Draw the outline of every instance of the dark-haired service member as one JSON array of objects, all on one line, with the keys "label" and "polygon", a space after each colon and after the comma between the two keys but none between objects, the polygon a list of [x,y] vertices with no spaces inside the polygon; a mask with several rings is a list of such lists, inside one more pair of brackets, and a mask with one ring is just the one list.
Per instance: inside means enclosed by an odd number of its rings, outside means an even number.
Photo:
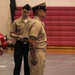
[{"label": "dark-haired service member", "polygon": [[31,21],[31,17],[30,19],[29,15],[31,7],[30,8],[29,4],[27,4],[23,7],[22,12],[22,16],[14,21],[12,24],[11,31],[10,30],[10,35],[11,37],[16,39],[16,42],[14,46],[14,60],[15,64],[14,71],[13,75],[20,75],[21,66],[22,62],[22,58],[24,55],[24,75],[30,75],[30,71],[28,63],[28,53],[29,49],[28,36],[27,29],[27,25],[29,25]]},{"label": "dark-haired service member", "polygon": [[30,70],[30,75],[43,75],[44,73],[45,63],[46,57],[46,53],[47,39],[45,30],[44,25],[44,23],[42,21],[43,19],[46,15],[46,6],[45,2],[43,3],[42,3],[33,7],[32,9],[34,14],[34,17],[31,23],[31,25],[29,25],[29,30],[28,28],[29,32],[29,50],[30,50],[28,55]]}]

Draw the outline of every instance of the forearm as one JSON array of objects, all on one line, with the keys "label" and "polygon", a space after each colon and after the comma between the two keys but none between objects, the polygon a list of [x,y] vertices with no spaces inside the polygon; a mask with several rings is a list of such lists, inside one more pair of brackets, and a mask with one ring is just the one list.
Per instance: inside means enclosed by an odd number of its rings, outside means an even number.
[{"label": "forearm", "polygon": [[35,54],[36,44],[36,38],[32,36],[29,38],[29,48],[31,56],[31,62],[34,66],[35,65],[38,63],[38,59],[36,53]]},{"label": "forearm", "polygon": [[29,38],[29,49],[32,57],[35,57],[35,52],[36,42],[36,38],[32,36]]},{"label": "forearm", "polygon": [[18,38],[19,36],[19,35],[12,33],[10,33],[10,36],[13,38]]}]

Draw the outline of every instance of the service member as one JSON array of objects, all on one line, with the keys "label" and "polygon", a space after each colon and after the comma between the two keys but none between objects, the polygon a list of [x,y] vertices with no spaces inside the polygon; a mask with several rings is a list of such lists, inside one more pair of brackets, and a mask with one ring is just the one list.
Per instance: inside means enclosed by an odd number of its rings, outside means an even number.
[{"label": "service member", "polygon": [[45,2],[43,3],[42,3],[33,7],[32,8],[32,12],[33,10],[34,17],[30,25],[29,26],[29,30],[28,28],[29,32],[29,50],[30,50],[28,55],[29,61],[30,71],[30,75],[43,75],[44,74],[45,62],[46,58],[46,54],[47,40],[46,34],[44,26],[44,23],[42,21],[43,19],[46,15],[46,6]]},{"label": "service member", "polygon": [[30,10],[31,8],[29,4],[26,4],[22,9],[22,16],[14,21],[12,24],[11,31],[10,30],[10,35],[11,37],[16,39],[16,42],[14,46],[14,62],[15,64],[14,71],[13,75],[20,75],[21,66],[22,62],[22,58],[24,55],[24,75],[30,75],[30,71],[28,63],[28,53],[29,49],[28,36],[27,29],[27,25],[29,25],[31,21],[31,18],[29,16]]}]

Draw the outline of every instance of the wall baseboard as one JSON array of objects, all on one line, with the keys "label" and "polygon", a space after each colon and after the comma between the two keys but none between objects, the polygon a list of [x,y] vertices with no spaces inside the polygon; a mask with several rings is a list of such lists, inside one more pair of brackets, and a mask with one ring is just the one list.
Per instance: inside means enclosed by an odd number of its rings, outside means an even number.
[{"label": "wall baseboard", "polygon": [[58,53],[65,54],[63,53],[70,54],[75,54],[75,47],[68,47],[60,46],[62,47],[58,46],[56,47],[54,46],[48,46],[46,51],[49,53]]}]

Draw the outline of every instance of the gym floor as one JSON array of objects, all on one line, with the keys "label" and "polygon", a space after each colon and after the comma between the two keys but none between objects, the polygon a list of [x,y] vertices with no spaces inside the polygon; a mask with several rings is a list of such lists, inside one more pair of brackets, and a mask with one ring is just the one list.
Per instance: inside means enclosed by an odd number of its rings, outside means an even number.
[{"label": "gym floor", "polygon": [[[44,75],[75,75],[75,54],[68,54],[54,53],[47,53],[46,65],[45,66],[45,71]],[[0,57],[0,75],[13,75],[14,62],[13,59],[13,51],[9,52],[3,52],[5,53],[1,56]],[[23,68],[23,61],[22,63],[21,74],[19,75],[24,75]]]}]

